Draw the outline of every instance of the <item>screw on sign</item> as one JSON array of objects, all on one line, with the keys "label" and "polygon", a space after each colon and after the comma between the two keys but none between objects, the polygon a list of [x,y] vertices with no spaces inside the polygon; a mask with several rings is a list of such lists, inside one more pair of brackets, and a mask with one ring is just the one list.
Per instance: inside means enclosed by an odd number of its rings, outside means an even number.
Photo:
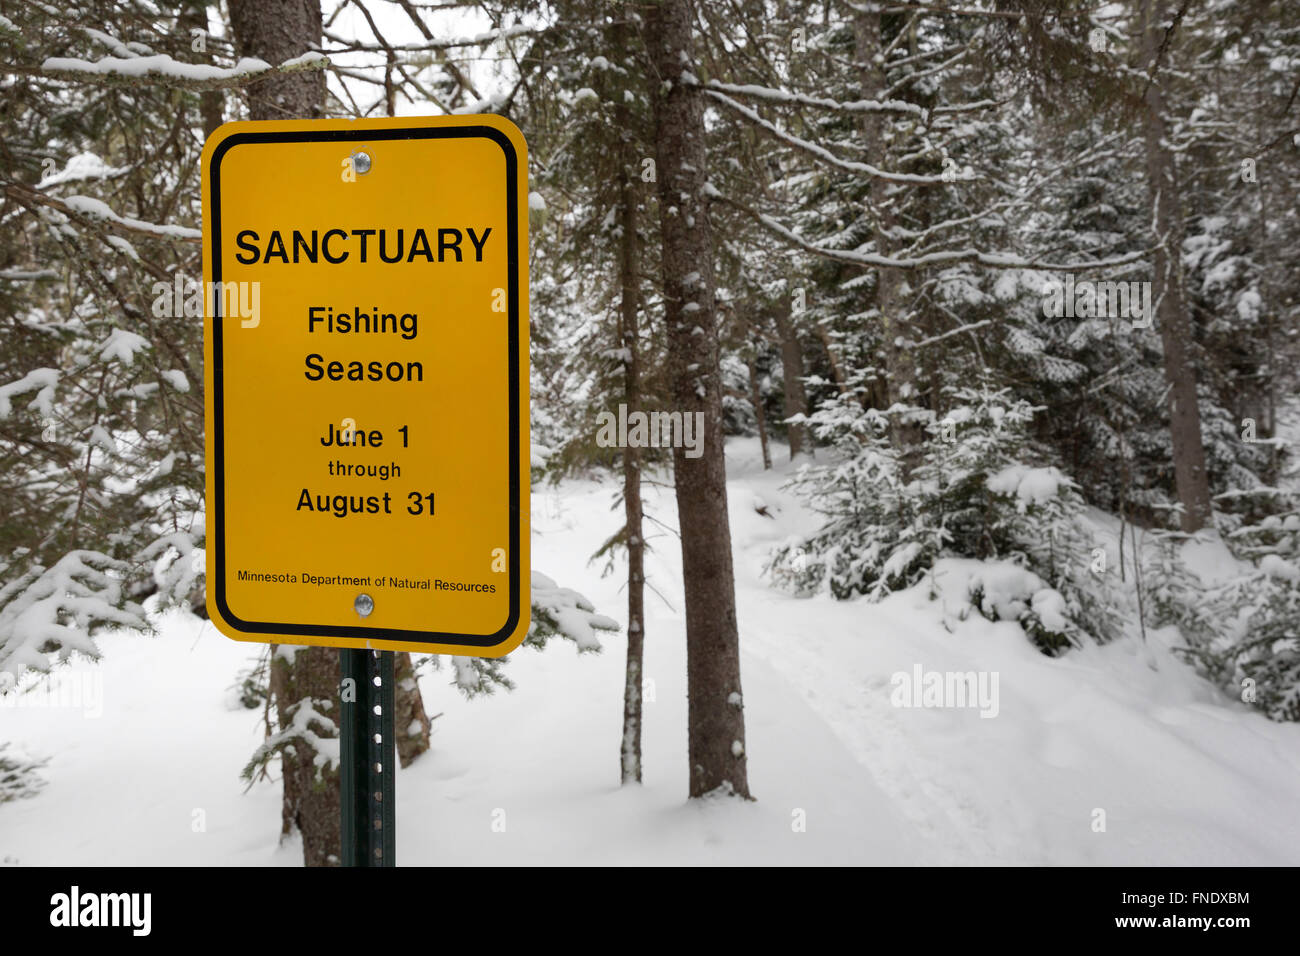
[{"label": "screw on sign", "polygon": [[[338,647],[355,697],[343,695],[344,863],[361,866],[393,865],[393,651],[494,657],[505,655],[525,638],[529,624],[529,535],[521,526],[529,492],[526,148],[520,131],[499,116],[231,123],[212,133],[203,154],[204,270],[209,295],[205,326],[208,587],[210,617],[221,632],[236,640]],[[238,307],[257,288],[259,313],[250,320]]]}]

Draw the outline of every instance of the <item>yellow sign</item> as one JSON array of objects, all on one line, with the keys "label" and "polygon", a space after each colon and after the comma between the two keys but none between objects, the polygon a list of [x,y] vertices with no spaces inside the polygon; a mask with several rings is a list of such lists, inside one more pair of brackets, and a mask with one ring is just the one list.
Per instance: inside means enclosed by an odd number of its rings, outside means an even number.
[{"label": "yellow sign", "polygon": [[516,648],[529,629],[529,535],[521,526],[529,490],[526,146],[518,128],[498,116],[230,123],[209,137],[203,155],[208,611],[220,631],[237,640],[496,657]]}]

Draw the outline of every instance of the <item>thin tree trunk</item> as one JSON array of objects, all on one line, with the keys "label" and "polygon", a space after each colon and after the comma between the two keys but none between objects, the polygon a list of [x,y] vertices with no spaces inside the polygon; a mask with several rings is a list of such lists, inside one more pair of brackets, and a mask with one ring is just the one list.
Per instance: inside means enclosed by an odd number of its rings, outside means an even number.
[{"label": "thin tree trunk", "polygon": [[[803,382],[804,370],[802,349],[792,317],[788,315],[783,307],[778,307],[774,317],[781,343],[783,374],[784,410],[786,418],[807,414],[807,400]],[[807,441],[807,426],[801,423],[790,423],[787,427],[791,461],[804,451],[812,452],[811,442]]]},{"label": "thin tree trunk", "polygon": [[[1266,423],[1261,430],[1271,439],[1277,435],[1277,377],[1274,371],[1277,367],[1273,314],[1273,301],[1270,269],[1264,268],[1259,273],[1260,313],[1263,327],[1265,364],[1260,374],[1263,382]],[[1267,193],[1265,186],[1266,169],[1257,171],[1257,220],[1259,256],[1266,257],[1269,244]],[[1279,471],[1279,446],[1271,443],[1268,447],[1268,464],[1265,479],[1268,484],[1276,484]],[[1260,142],[1265,142],[1265,110],[1261,108],[1257,110],[1257,135]]]},{"label": "thin tree trunk", "polygon": [[[315,755],[304,741],[297,740],[281,754],[283,783],[282,830],[286,836],[295,827],[302,835],[304,860],[306,866],[338,865],[341,861],[339,768],[316,768]],[[277,64],[317,48],[322,35],[319,0],[229,0],[230,19],[239,55]],[[291,726],[295,709],[309,699],[315,709],[337,721],[340,710],[340,655],[337,649],[276,647],[272,661],[271,690],[275,700],[279,726],[283,730]],[[325,98],[325,77],[323,71],[306,71],[270,77],[247,88],[252,119],[310,118],[320,116]]]},{"label": "thin tree trunk", "polygon": [[844,393],[848,391],[847,383],[841,366],[836,355],[830,335],[823,324],[818,323],[816,327],[818,336],[823,345],[831,372],[832,378],[840,392]]},{"label": "thin tree trunk", "polygon": [[1121,583],[1126,583],[1126,573],[1124,565],[1125,558],[1124,547],[1124,536],[1127,520],[1124,500],[1121,499],[1120,517],[1121,521],[1119,532],[1119,559]]},{"label": "thin tree trunk", "polygon": [[200,97],[200,110],[204,125],[204,133],[205,139],[211,136],[224,121],[224,101],[223,92],[219,90],[201,92]]},{"label": "thin tree trunk", "polygon": [[1125,528],[1128,521],[1128,501],[1131,478],[1127,452],[1127,444],[1125,438],[1126,430],[1121,423],[1119,434],[1120,453],[1123,464],[1122,468],[1119,510],[1121,522],[1119,536],[1119,556],[1121,583],[1126,583],[1124,536]]},{"label": "thin tree trunk", "polygon": [[[200,93],[200,115],[203,121],[204,137],[206,140],[223,122],[224,95],[222,90],[208,90]],[[182,9],[178,17],[178,28],[183,36],[192,38],[195,30],[207,31],[207,0],[189,0],[189,4]]]},{"label": "thin tree trunk", "polygon": [[1139,615],[1140,632],[1143,642],[1146,642],[1144,603],[1141,564],[1141,553],[1136,535],[1136,529],[1134,524],[1130,523],[1129,528],[1132,547],[1135,572],[1135,587],[1137,596]]},{"label": "thin tree trunk", "polygon": [[[916,403],[916,369],[903,326],[907,305],[902,296],[903,278],[896,269],[880,268],[877,272],[876,302],[880,316],[883,351],[886,368],[887,399],[890,408],[897,409]],[[866,100],[879,99],[887,88],[884,62],[875,62],[882,49],[882,12],[859,12],[855,19],[855,39],[862,94]],[[875,245],[877,254],[888,256],[894,251],[888,234],[895,226],[894,201],[890,194],[890,184],[874,177],[870,185],[871,205],[876,212]],[[885,132],[890,121],[881,114],[864,114],[862,125],[870,161],[879,168],[888,168]],[[913,456],[908,453],[920,444],[922,433],[920,426],[901,411],[890,412],[892,444],[910,461]]]},{"label": "thin tree trunk", "polygon": [[668,332],[668,362],[674,402],[683,415],[702,415],[705,428],[701,456],[687,459],[684,448],[674,448],[674,471],[682,549],[687,641],[689,792],[692,798],[718,791],[749,797],[736,611],[724,457],[721,374],[715,295],[713,236],[704,191],[707,167],[701,95],[697,87],[681,81],[685,71],[695,72],[692,50],[693,4],[688,0],[667,0],[647,6],[646,37],[652,61],[665,315]]},{"label": "thin tree trunk", "polygon": [[[620,751],[620,779],[623,784],[642,781],[642,749],[644,618],[644,552],[640,449],[628,442],[623,450],[623,466],[626,540],[628,552],[628,643],[625,676],[623,728]],[[629,108],[619,99],[619,126],[624,138],[621,152],[620,199],[620,221],[622,232],[620,251],[620,322],[625,361],[625,402],[630,413],[640,408],[639,310],[640,306],[640,252],[638,238],[637,194],[632,181],[632,169],[636,159],[632,146],[632,126]]]},{"label": "thin tree trunk", "polygon": [[[394,657],[394,727],[399,763],[405,769],[418,757],[430,749],[431,722],[425,707],[410,652],[397,652]],[[397,86],[393,80],[393,55],[390,51],[385,70],[385,103],[387,116],[395,116]],[[424,22],[415,17],[417,23]]]},{"label": "thin tree trunk", "polygon": [[1147,176],[1155,235],[1153,298],[1158,304],[1157,312],[1168,384],[1168,404],[1176,488],[1183,509],[1182,522],[1183,531],[1193,533],[1208,524],[1212,514],[1198,406],[1195,371],[1191,363],[1192,332],[1183,289],[1181,210],[1175,160],[1166,140],[1163,96],[1159,82],[1157,61],[1164,36],[1165,18],[1163,0],[1144,0],[1144,60],[1149,73],[1144,100],[1143,123]]},{"label": "thin tree trunk", "polygon": [[764,470],[770,470],[772,466],[766,422],[761,393],[759,386],[756,358],[750,354],[747,363],[749,384],[750,388],[750,400],[754,410],[760,442]]}]

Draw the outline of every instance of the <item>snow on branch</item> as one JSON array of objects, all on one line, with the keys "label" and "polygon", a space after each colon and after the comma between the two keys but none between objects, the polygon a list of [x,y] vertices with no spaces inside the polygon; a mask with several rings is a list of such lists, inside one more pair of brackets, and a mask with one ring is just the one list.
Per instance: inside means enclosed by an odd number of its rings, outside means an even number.
[{"label": "snow on branch", "polygon": [[964,324],[959,327],[925,339],[907,344],[908,349],[915,350],[938,342],[963,333],[972,332],[976,330],[993,324],[993,320],[986,319],[972,323]]},{"label": "snow on branch", "polygon": [[[553,580],[537,571],[531,573],[531,622],[523,646],[539,650],[544,649],[550,639],[557,637],[574,642],[579,653],[598,652],[602,649],[598,633],[619,631],[619,624],[614,620],[596,612],[590,601],[578,592],[558,585]],[[465,657],[449,657],[454,687],[469,698],[492,693],[497,689],[513,690],[515,686],[504,669],[509,658],[494,659]],[[437,656],[420,659],[420,666],[427,662],[436,669],[441,669],[444,662]]]},{"label": "snow on branch", "polygon": [[596,651],[601,648],[597,631],[619,631],[619,623],[608,617],[597,613],[589,600],[576,591],[558,586],[552,579],[534,570],[531,577],[532,620],[527,640],[530,645],[541,646],[549,636],[559,636],[574,642],[580,651]]},{"label": "snow on branch", "polygon": [[110,222],[136,232],[141,232],[169,238],[202,240],[201,230],[181,226],[165,224],[161,225],[121,216],[115,212],[103,201],[91,197],[81,196],[72,196],[65,199],[64,204],[70,209],[90,219]]},{"label": "snow on branch", "polygon": [[[201,585],[200,578],[205,572],[204,551],[197,547],[195,540],[196,535],[190,532],[179,530],[163,534],[148,545],[138,554],[137,559],[152,565],[152,575],[157,588],[157,592],[164,606],[187,606]],[[165,461],[160,468],[160,474],[172,467]]]},{"label": "snow on branch", "polygon": [[0,270],[0,280],[11,281],[33,281],[55,279],[59,277],[59,273],[51,269],[28,270],[18,269]]},{"label": "snow on branch", "polygon": [[122,598],[122,576],[128,565],[95,551],[79,550],[68,553],[51,568],[35,568],[0,589],[0,680],[14,682],[29,671],[48,672],[52,666],[48,655],[56,652],[58,661],[65,661],[76,652],[95,659],[100,653],[90,635],[92,629],[107,624],[141,628],[147,627],[141,607]]},{"label": "snow on branch", "polygon": [[303,746],[309,749],[317,781],[321,781],[323,773],[340,765],[340,743],[337,723],[323,711],[333,710],[333,701],[319,698],[303,698],[285,709],[291,721],[288,726],[269,736],[255,751],[241,772],[242,778],[251,782],[273,757],[287,749],[293,753],[295,746]]},{"label": "snow on branch", "polygon": [[62,183],[83,180],[95,180],[117,178],[130,172],[131,166],[114,167],[107,165],[100,157],[91,152],[83,152],[71,157],[62,171],[43,177],[35,188],[39,190],[45,190]]},{"label": "snow on branch", "polygon": [[15,396],[37,390],[37,396],[29,403],[29,407],[36,407],[47,417],[52,414],[52,403],[59,374],[57,370],[49,368],[40,368],[27,373],[21,380],[5,385],[0,385],[0,419],[8,418],[12,411],[11,399]]},{"label": "snow on branch", "polygon": [[48,207],[80,221],[91,223],[107,223],[111,226],[131,232],[186,242],[199,243],[202,238],[201,230],[176,225],[151,223],[118,214],[102,201],[92,197],[76,196],[59,199],[42,193],[23,184],[11,181],[0,181],[0,187],[6,194],[27,206],[40,205]]},{"label": "snow on branch", "polygon": [[705,92],[712,91],[747,97],[759,98],[773,103],[802,106],[848,113],[889,113],[913,115],[919,118],[924,125],[929,125],[932,116],[979,111],[1000,105],[998,101],[986,99],[971,103],[937,107],[929,110],[916,104],[901,100],[871,100],[841,101],[773,88],[749,84],[745,85],[729,84],[711,80],[701,86]]},{"label": "snow on branch", "polygon": [[947,183],[942,177],[903,173],[887,172],[869,164],[841,159],[820,145],[802,139],[784,131],[755,112],[715,90],[705,89],[705,94],[724,104],[782,141],[807,153],[827,164],[844,171],[868,176],[892,182],[916,185],[932,185]]},{"label": "snow on branch", "polygon": [[78,30],[88,37],[109,49],[115,56],[125,59],[132,59],[153,53],[152,49],[138,43],[124,44],[115,37],[93,28],[75,25]]},{"label": "snow on branch", "polygon": [[47,58],[38,69],[18,67],[5,67],[10,70],[101,84],[132,85],[158,84],[198,91],[221,89],[240,86],[276,75],[323,69],[329,66],[330,60],[320,52],[311,51],[274,66],[256,58],[242,58],[231,68],[184,63],[164,54],[131,58],[107,57],[94,61],[71,58]]},{"label": "snow on branch", "polygon": [[[981,18],[997,18],[1014,20],[1025,19],[1046,19],[1050,17],[1061,19],[1092,16],[1093,9],[1073,12],[1067,11],[1008,11],[970,7],[963,8],[951,6],[947,4],[930,4],[900,0],[893,0],[888,6],[889,11],[898,11],[911,10],[948,16],[963,16]],[[877,13],[879,8],[874,5],[845,2],[846,7],[860,13]]]},{"label": "snow on branch", "polygon": [[798,235],[776,220],[732,199],[725,197],[710,185],[709,192],[711,197],[735,208],[790,244],[816,255],[866,268],[889,268],[912,269],[963,262],[976,262],[992,268],[1018,268],[1070,272],[1082,272],[1127,264],[1144,258],[1150,250],[1142,250],[1109,259],[1071,263],[1055,263],[1028,259],[1004,253],[987,253],[972,249],[951,250],[910,257],[892,257],[858,251],[829,248],[817,245]]},{"label": "snow on branch", "polygon": [[371,52],[376,53],[401,52],[424,52],[486,45],[499,40],[545,33],[546,29],[519,25],[506,28],[491,30],[471,36],[442,40],[431,40],[421,43],[397,44],[374,44],[358,42],[327,30],[323,32],[325,38],[340,45],[339,49],[326,51],[332,53]]}]

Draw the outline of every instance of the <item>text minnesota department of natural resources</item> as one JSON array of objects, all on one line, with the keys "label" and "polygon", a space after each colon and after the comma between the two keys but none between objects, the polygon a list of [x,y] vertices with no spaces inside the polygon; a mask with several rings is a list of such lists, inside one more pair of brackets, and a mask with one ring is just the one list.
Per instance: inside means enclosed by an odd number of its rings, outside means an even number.
[{"label": "text minnesota department of natural resources", "polygon": [[255,572],[240,569],[237,573],[237,578],[240,582],[303,584],[320,586],[371,587],[386,587],[396,589],[463,591],[496,593],[495,583],[456,582],[439,579],[413,579],[405,577],[385,576],[318,575],[307,572],[296,573],[288,572]]}]

